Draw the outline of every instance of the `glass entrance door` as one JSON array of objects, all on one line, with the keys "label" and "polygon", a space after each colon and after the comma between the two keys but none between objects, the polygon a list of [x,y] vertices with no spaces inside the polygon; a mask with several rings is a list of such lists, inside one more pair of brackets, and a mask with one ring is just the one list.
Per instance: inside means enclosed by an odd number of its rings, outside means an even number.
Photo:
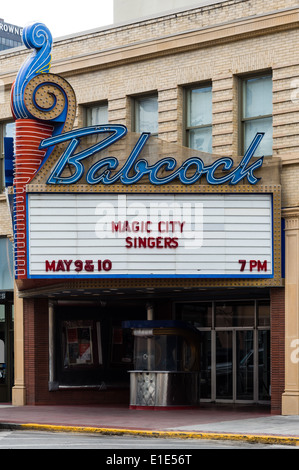
[{"label": "glass entrance door", "polygon": [[216,389],[216,399],[226,399],[233,400],[233,336],[232,331],[216,331],[216,365],[215,369]]},{"label": "glass entrance door", "polygon": [[6,340],[6,328],[5,305],[0,305],[0,402],[7,401],[7,388],[6,384],[7,382],[6,363],[6,358],[7,354],[6,351],[7,347]]},{"label": "glass entrance door", "polygon": [[254,400],[254,360],[255,356],[254,351],[254,330],[239,331],[241,330],[235,332],[235,339],[236,345],[235,349],[236,361],[236,400]]},{"label": "glass entrance door", "polygon": [[0,304],[0,403],[8,402],[11,401],[11,390],[13,382],[13,331],[12,306],[9,302],[5,304]]},{"label": "glass entrance door", "polygon": [[225,331],[216,331],[216,387],[216,400],[223,400],[223,399],[236,401],[241,400],[252,401],[254,398],[254,355],[253,330],[235,330]]},{"label": "glass entrance door", "polygon": [[215,382],[215,399],[219,401],[225,400],[240,401],[266,401],[270,400],[270,330],[257,330],[253,329],[243,330],[232,329],[234,330],[215,331],[215,372],[214,376]]},{"label": "glass entrance door", "polygon": [[191,323],[201,331],[201,393],[200,400],[215,402],[270,402],[270,304],[268,300],[259,300],[255,301],[209,302],[198,302],[177,304],[177,318]]}]

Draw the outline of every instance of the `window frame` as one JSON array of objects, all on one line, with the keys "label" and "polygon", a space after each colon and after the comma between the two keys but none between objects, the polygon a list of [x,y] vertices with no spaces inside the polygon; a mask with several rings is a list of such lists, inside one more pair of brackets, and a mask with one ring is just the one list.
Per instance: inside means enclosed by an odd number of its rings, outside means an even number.
[{"label": "window frame", "polygon": [[[191,112],[190,99],[191,94],[193,90],[208,88],[210,88],[211,94],[211,104],[212,106],[213,94],[213,90],[212,81],[207,82],[199,83],[189,86],[184,89],[184,132],[183,143],[186,147],[190,148],[190,131],[198,129],[211,129],[212,147],[213,145],[213,115],[210,123],[196,126],[188,126],[188,122],[189,112]],[[202,149],[198,151],[203,151]],[[211,151],[212,153],[212,148]]]},{"label": "window frame", "polygon": [[[240,129],[239,136],[239,145],[240,155],[242,155],[246,152],[245,143],[246,140],[245,135],[245,124],[249,122],[258,121],[264,119],[272,118],[272,130],[273,128],[273,109],[271,114],[265,114],[257,116],[248,117],[244,117],[245,113],[245,106],[246,102],[245,93],[245,83],[250,80],[254,79],[270,77],[273,85],[273,77],[272,70],[266,70],[266,71],[248,74],[243,76],[239,77],[239,129]],[[272,150],[270,154],[265,154],[266,157],[271,157],[273,154],[273,139],[272,141]],[[272,93],[272,105],[273,103],[273,91]]]},{"label": "window frame", "polygon": [[83,105],[83,121],[84,127],[87,127],[92,125],[94,124],[88,124],[88,112],[95,108],[106,107],[107,109],[107,122],[103,123],[104,124],[99,123],[99,125],[109,124],[109,115],[108,104],[108,100],[103,100],[101,101]]},{"label": "window frame", "polygon": [[[132,97],[133,101],[132,110],[132,128],[133,132],[141,133],[144,132],[151,132],[149,131],[141,131],[138,127],[137,123],[138,123],[139,110],[139,106],[140,100],[152,98],[155,98],[157,101],[157,105],[159,104],[158,101],[158,92],[149,92],[151,93],[146,93],[138,95]],[[159,121],[158,123],[159,115],[159,110],[158,108],[157,115],[157,132],[153,133],[151,133],[151,136],[156,137],[158,137],[159,133]]]},{"label": "window frame", "polygon": [[5,164],[4,159],[5,161],[4,148],[4,136],[5,138],[4,130],[6,125],[11,124],[15,124],[15,122],[12,118],[8,120],[4,120],[0,122],[0,194],[1,192],[2,194],[5,189]]}]

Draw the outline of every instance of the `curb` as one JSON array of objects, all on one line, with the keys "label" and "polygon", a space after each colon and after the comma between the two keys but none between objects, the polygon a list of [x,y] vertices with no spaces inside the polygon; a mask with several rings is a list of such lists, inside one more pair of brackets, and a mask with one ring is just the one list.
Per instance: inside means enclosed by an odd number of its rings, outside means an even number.
[{"label": "curb", "polygon": [[83,433],[109,435],[127,435],[144,437],[157,438],[188,439],[219,440],[244,441],[251,443],[278,444],[293,446],[299,446],[299,437],[293,436],[269,435],[257,435],[249,434],[227,433],[201,432],[160,431],[155,431],[124,429],[80,426],[51,425],[30,423],[26,424],[0,423],[0,429],[22,430],[46,431],[50,432]]}]

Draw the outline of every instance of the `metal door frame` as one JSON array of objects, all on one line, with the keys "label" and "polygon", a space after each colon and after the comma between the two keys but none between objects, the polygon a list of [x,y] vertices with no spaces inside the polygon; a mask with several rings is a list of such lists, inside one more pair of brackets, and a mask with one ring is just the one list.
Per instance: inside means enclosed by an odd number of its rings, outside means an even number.
[{"label": "metal door frame", "polygon": [[[225,328],[219,327],[211,330],[211,344],[212,348],[211,355],[211,369],[212,373],[211,380],[211,400],[219,403],[223,402],[230,403],[254,403],[258,401],[258,343],[257,338],[258,330],[253,327],[231,327]],[[253,331],[253,349],[254,351],[253,356],[254,360],[253,371],[253,398],[248,400],[244,399],[237,399],[237,331]],[[232,331],[232,398],[217,398],[216,393],[216,373],[217,369],[216,364],[216,337],[217,333],[222,331],[227,332]]]},{"label": "metal door frame", "polygon": [[5,320],[3,323],[3,328],[5,340],[5,347],[6,379],[6,384],[0,384],[0,387],[3,392],[4,400],[3,398],[3,402],[10,402],[12,398],[12,391],[14,371],[14,366],[13,361],[14,356],[13,351],[14,343],[14,339],[13,310],[13,303],[5,298],[4,302],[1,298],[0,301],[1,305],[4,305],[5,313]]},{"label": "metal door frame", "polygon": [[[257,302],[265,300],[270,301],[269,299],[244,299],[234,299],[230,302],[241,302],[250,300],[254,302],[254,325],[246,327],[215,327],[215,304],[222,301],[221,299],[214,301],[209,300],[199,301],[181,301],[175,303],[211,303],[212,307],[212,327],[197,328],[204,332],[211,331],[211,398],[204,398],[200,400],[203,402],[230,403],[238,403],[243,404],[250,403],[269,404],[271,400],[259,400],[258,363],[259,359],[258,352],[259,347],[258,340],[259,331],[267,330],[271,330],[271,326],[258,326],[257,321]],[[254,353],[253,357],[254,361],[253,380],[253,400],[237,399],[237,368],[236,364],[237,350],[236,351],[237,346],[236,335],[237,331],[253,331],[253,345]],[[233,344],[232,359],[233,362],[232,367],[232,391],[233,389],[232,399],[222,399],[216,398],[216,333],[220,331],[232,331],[232,346]],[[225,303],[231,300],[225,299]]]}]

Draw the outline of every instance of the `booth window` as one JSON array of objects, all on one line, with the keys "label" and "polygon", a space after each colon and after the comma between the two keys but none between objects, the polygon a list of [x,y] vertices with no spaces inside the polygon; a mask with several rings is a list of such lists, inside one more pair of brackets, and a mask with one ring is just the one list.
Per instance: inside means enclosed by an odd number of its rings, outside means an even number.
[{"label": "booth window", "polygon": [[5,184],[4,167],[4,137],[14,137],[15,135],[15,123],[13,122],[7,122],[9,121],[0,123],[0,190],[3,191],[4,189]]},{"label": "booth window", "polygon": [[247,150],[257,132],[264,132],[265,134],[258,148],[255,153],[255,156],[272,156],[273,139],[272,112],[273,108],[272,101],[272,75],[259,75],[261,76],[247,77],[242,80],[241,89],[242,93],[241,106],[242,147],[242,155]]},{"label": "booth window", "polygon": [[194,87],[186,89],[186,145],[191,148],[212,154],[212,86],[203,86],[201,87]]},{"label": "booth window", "polygon": [[86,126],[103,125],[104,125],[108,123],[108,104],[107,102],[103,102],[95,105],[86,107],[85,110],[85,122]]},{"label": "booth window", "polygon": [[146,132],[150,132],[154,136],[158,135],[158,95],[145,95],[143,96],[134,98],[134,130],[139,133]]}]

